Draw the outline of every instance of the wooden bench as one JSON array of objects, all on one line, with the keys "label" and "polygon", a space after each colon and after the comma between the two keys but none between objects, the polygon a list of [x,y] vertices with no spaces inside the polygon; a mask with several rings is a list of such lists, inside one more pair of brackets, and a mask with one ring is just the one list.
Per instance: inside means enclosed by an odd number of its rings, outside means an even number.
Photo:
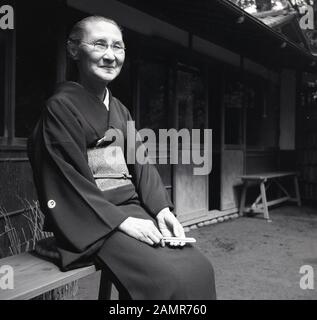
[{"label": "wooden bench", "polygon": [[[301,207],[301,202],[297,175],[297,172],[268,172],[270,173],[254,174],[244,175],[240,177],[243,182],[243,187],[241,199],[239,212],[241,217],[245,212],[263,213],[265,219],[269,222],[271,222],[269,215],[268,207],[277,204],[287,201],[292,201],[296,202]],[[253,184],[256,184],[260,186],[260,194],[252,204],[250,207],[246,207],[245,204],[247,192],[248,187]],[[267,199],[266,192],[273,183],[282,191],[283,197],[269,201]],[[296,195],[292,197],[287,189],[281,184],[279,180],[286,177],[292,177],[293,179],[295,194]]]},{"label": "wooden bench", "polygon": [[[67,284],[71,282],[92,274],[98,271],[95,266],[91,266],[80,268],[65,272],[60,271],[58,267],[54,264],[41,258],[34,253],[30,252],[12,256],[6,258],[0,259],[0,267],[5,265],[12,266],[14,273],[14,289],[0,289],[0,300],[29,300],[46,292]],[[110,298],[112,285],[107,276],[106,272],[102,271],[99,290],[99,300],[109,300]]]}]

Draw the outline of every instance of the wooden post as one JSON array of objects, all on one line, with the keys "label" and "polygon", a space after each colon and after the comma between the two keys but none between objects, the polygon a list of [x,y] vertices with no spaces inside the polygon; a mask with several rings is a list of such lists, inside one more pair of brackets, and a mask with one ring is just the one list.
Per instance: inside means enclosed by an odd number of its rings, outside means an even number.
[{"label": "wooden post", "polygon": [[297,175],[294,175],[294,184],[296,197],[297,203],[300,208],[301,205],[301,201],[299,188],[298,179]]},{"label": "wooden post", "polygon": [[265,186],[265,180],[263,181],[261,181],[260,187],[262,199],[263,208],[264,218],[267,219],[267,222],[271,222],[271,221],[269,217],[268,207],[267,202]]},{"label": "wooden post", "polygon": [[241,216],[243,216],[244,211],[245,207],[246,193],[247,193],[248,183],[249,182],[245,181],[244,180],[243,187],[241,198],[239,214]]}]

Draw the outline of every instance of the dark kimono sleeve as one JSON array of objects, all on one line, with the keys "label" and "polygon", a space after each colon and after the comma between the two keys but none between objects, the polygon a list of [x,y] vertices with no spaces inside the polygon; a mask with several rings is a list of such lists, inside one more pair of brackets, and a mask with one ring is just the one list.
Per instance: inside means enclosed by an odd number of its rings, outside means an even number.
[{"label": "dark kimono sleeve", "polygon": [[[170,199],[170,198],[155,165],[150,163],[140,164],[136,160],[136,163],[132,165],[129,165],[129,169],[133,172],[134,183],[140,199],[142,204],[150,214],[154,217],[164,208],[168,207],[172,211],[174,208],[174,206]],[[146,148],[142,143],[137,141],[136,144],[136,151],[139,148],[143,148],[146,154]],[[127,110],[128,116],[127,114],[128,121],[133,121],[133,120],[129,112]]]},{"label": "dark kimono sleeve", "polygon": [[69,264],[92,252],[105,237],[118,227],[127,217],[119,208],[106,200],[103,194],[97,187],[87,162],[86,149],[86,137],[80,122],[74,113],[58,101],[50,101],[29,142],[28,149],[41,208],[45,215],[46,223],[49,229],[53,231],[56,238],[61,256],[61,267],[64,268]]}]

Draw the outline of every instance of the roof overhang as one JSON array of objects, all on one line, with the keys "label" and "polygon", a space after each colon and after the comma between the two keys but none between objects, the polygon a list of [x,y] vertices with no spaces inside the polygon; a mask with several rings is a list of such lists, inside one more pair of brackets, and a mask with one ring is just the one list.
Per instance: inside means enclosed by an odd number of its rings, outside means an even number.
[{"label": "roof overhang", "polygon": [[216,44],[224,47],[230,50],[254,61],[273,68],[290,68],[303,71],[314,72],[317,70],[317,59],[307,49],[293,42],[282,34],[268,26],[250,14],[249,14],[228,0],[162,0],[158,1],[154,0],[118,0],[121,2],[160,19]]}]

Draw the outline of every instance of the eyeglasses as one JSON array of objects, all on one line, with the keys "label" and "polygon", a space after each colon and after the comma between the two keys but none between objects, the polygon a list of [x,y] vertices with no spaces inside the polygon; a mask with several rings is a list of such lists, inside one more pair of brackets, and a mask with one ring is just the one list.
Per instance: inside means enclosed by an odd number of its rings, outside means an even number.
[{"label": "eyeglasses", "polygon": [[114,54],[123,54],[126,48],[122,42],[115,42],[111,44],[101,41],[97,41],[93,43],[91,43],[75,39],[71,39],[69,40],[75,42],[79,43],[83,43],[88,45],[93,46],[94,50],[99,53],[102,54],[103,54],[110,48]]}]

